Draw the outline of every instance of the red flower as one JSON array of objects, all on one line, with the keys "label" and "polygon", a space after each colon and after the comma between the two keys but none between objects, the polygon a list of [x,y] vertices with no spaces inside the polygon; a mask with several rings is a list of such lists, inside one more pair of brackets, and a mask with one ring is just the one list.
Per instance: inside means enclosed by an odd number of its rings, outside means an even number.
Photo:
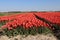
[{"label": "red flower", "polygon": [[[31,13],[20,14],[7,16],[0,16],[0,22],[4,21],[8,21],[4,26],[3,24],[2,28],[8,28],[9,30],[15,28],[16,28],[19,26],[17,25],[22,26],[25,28],[26,26],[26,30],[27,29],[34,26],[37,27],[42,26],[46,27],[51,28],[47,23],[43,22],[43,21],[36,18],[33,13],[29,12]],[[52,21],[50,22],[55,23],[60,24],[60,12],[45,12],[47,13],[42,12],[39,12],[35,13],[36,15],[47,20]],[[53,29],[53,28],[52,27],[52,29]]]}]

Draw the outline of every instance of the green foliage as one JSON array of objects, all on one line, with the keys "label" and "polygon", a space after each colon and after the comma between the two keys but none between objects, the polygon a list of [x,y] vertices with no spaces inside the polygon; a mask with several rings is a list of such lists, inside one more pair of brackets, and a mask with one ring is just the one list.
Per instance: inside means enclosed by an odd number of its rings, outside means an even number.
[{"label": "green foliage", "polygon": [[1,21],[0,23],[0,27],[6,24],[8,21]]},{"label": "green foliage", "polygon": [[53,27],[56,29],[54,30],[60,30],[60,25],[54,24],[53,23]]},{"label": "green foliage", "polygon": [[0,16],[4,16],[4,14],[2,13],[0,13]]},{"label": "green foliage", "polygon": [[44,27],[34,27],[27,29],[24,28],[20,26],[21,27],[18,27],[15,29],[10,30],[6,29],[4,29],[4,34],[10,37],[10,36],[14,36],[18,35],[18,34],[27,36],[30,35],[43,34],[43,33],[47,34],[53,32],[49,29]]}]

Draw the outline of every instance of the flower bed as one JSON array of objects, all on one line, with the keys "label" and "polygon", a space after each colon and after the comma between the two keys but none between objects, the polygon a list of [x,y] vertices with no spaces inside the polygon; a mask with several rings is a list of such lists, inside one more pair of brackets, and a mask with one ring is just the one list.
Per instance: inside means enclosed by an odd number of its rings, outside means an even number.
[{"label": "flower bed", "polygon": [[8,36],[12,36],[20,34],[26,35],[31,34],[35,35],[33,34],[37,34],[40,33],[38,34],[43,33],[53,32],[51,31],[56,29],[60,30],[60,28],[57,26],[60,26],[59,23],[60,25],[60,17],[59,13],[52,12],[51,14],[50,12],[44,13],[39,12],[35,13],[30,13],[20,14],[7,16],[0,16],[0,19],[1,27],[4,31],[4,33]]}]

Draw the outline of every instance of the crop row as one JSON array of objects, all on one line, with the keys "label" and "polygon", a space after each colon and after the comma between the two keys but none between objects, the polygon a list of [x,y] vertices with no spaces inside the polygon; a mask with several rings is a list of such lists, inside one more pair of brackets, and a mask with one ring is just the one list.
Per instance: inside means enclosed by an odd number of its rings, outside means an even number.
[{"label": "crop row", "polygon": [[0,24],[1,22],[5,22],[6,20],[6,22],[2,27],[4,30],[6,28],[10,30],[21,26],[24,28],[28,29],[34,26],[37,27],[38,27],[42,26],[47,27],[51,29],[54,29],[50,27],[48,23],[47,25],[47,23],[42,21],[42,20],[37,19],[34,14],[35,14],[39,17],[43,18],[50,21],[51,22],[56,24],[60,24],[60,17],[59,13],[50,13],[46,12],[48,13],[42,13],[38,12],[36,13],[30,13],[20,14],[7,16],[0,16]]}]

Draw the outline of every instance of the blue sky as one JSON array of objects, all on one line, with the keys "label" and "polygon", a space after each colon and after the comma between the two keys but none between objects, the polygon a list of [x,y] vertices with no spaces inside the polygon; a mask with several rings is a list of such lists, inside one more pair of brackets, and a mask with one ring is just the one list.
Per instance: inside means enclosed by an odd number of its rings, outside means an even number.
[{"label": "blue sky", "polygon": [[0,11],[60,11],[60,0],[0,0]]}]

